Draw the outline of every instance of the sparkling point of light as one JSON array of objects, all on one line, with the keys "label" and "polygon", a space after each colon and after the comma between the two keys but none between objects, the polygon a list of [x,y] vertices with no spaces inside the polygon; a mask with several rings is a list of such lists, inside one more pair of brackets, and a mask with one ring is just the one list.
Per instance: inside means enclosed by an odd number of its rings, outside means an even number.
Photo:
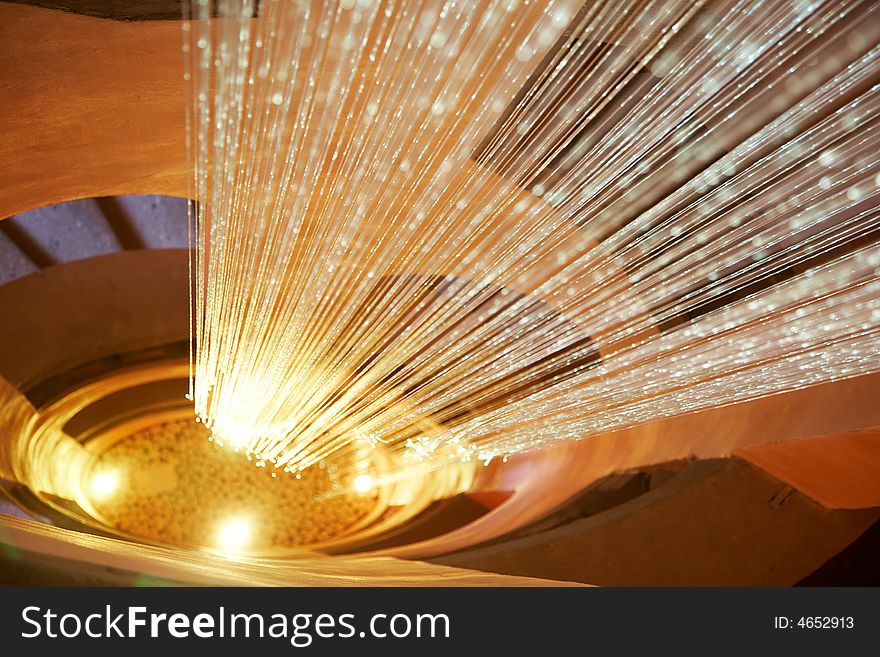
[{"label": "sparkling point of light", "polygon": [[90,483],[90,490],[93,496],[103,498],[110,496],[118,489],[119,483],[119,474],[112,472],[102,472],[93,476]]},{"label": "sparkling point of light", "polygon": [[353,484],[356,491],[363,494],[368,492],[374,487],[374,480],[370,475],[362,474],[355,477]]},{"label": "sparkling point of light", "polygon": [[228,519],[221,525],[217,535],[217,545],[225,550],[236,551],[244,548],[252,541],[252,528],[251,524],[248,520],[241,518]]}]

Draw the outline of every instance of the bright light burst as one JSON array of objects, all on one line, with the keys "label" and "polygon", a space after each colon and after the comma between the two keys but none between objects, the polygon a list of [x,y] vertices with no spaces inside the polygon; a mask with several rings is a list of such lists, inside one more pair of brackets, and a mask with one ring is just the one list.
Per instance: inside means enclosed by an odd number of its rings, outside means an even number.
[{"label": "bright light burst", "polygon": [[247,519],[239,518],[233,518],[225,521],[220,527],[217,534],[217,546],[225,550],[232,551],[238,551],[248,546],[252,539],[252,529],[251,524]]},{"label": "bright light burst", "polygon": [[364,474],[355,477],[353,481],[353,486],[358,493],[366,493],[373,489],[374,483],[372,476]]},{"label": "bright light burst", "polygon": [[99,499],[105,498],[111,496],[118,490],[120,481],[118,473],[114,472],[104,471],[93,475],[90,482],[89,489],[92,496]]},{"label": "bright light burst", "polygon": [[192,390],[197,412],[219,438],[252,436],[243,446],[256,460],[291,471],[313,464],[359,436],[417,459],[483,460],[646,421],[880,369],[880,249],[879,244],[880,23],[870,1],[760,2],[752,0],[649,2],[634,0],[461,3],[404,1],[264,2],[199,0],[184,26],[193,178],[195,254],[192,266],[195,351]]}]

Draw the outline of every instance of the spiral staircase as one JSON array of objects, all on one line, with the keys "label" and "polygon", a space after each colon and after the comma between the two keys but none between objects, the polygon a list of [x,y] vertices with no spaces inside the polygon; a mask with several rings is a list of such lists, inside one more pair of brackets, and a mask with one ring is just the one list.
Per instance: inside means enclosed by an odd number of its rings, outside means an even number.
[{"label": "spiral staircase", "polygon": [[[880,498],[880,376],[863,376],[597,435],[579,442],[496,461],[437,471],[417,481],[373,488],[352,518],[304,542],[268,543],[232,557],[213,548],[140,533],[103,510],[90,487],[97,462],[134,436],[192,417],[186,396],[189,371],[188,246],[186,178],[177,3],[157,1],[134,13],[127,2],[0,3],[0,38],[8,49],[0,80],[3,91],[0,186],[0,492],[0,583],[155,584],[195,583],[279,584],[326,583],[409,584],[777,585],[878,582]],[[170,490],[183,480],[170,462]],[[369,465],[381,469],[381,447]]]}]

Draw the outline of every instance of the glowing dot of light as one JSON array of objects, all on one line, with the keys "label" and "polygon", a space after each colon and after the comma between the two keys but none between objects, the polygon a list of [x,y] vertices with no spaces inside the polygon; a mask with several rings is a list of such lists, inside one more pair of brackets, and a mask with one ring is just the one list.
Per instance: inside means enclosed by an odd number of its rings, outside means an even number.
[{"label": "glowing dot of light", "polygon": [[118,489],[119,483],[119,474],[111,472],[103,472],[97,474],[91,479],[90,486],[90,491],[94,496],[103,498],[113,494]]},{"label": "glowing dot of light", "polygon": [[370,475],[362,474],[354,478],[353,484],[356,491],[360,493],[367,493],[374,487],[374,480]]},{"label": "glowing dot of light", "polygon": [[221,525],[217,534],[217,545],[223,549],[235,551],[245,547],[252,541],[252,529],[251,524],[248,520],[241,518],[228,519]]}]

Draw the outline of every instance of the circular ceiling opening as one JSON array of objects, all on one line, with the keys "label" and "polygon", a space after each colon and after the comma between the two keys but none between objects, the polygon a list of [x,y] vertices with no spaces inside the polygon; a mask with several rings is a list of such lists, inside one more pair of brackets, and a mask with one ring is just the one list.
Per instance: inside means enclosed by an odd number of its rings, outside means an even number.
[{"label": "circular ceiling opening", "polygon": [[86,475],[84,491],[98,518],[117,530],[152,541],[175,545],[233,550],[288,549],[331,541],[348,533],[369,515],[378,502],[378,493],[366,480],[372,477],[368,464],[356,482],[343,479],[333,459],[294,475],[256,466],[249,457],[209,440],[209,431],[190,416],[156,422],[135,430],[102,447],[100,438],[90,442],[91,450],[100,452]]}]

